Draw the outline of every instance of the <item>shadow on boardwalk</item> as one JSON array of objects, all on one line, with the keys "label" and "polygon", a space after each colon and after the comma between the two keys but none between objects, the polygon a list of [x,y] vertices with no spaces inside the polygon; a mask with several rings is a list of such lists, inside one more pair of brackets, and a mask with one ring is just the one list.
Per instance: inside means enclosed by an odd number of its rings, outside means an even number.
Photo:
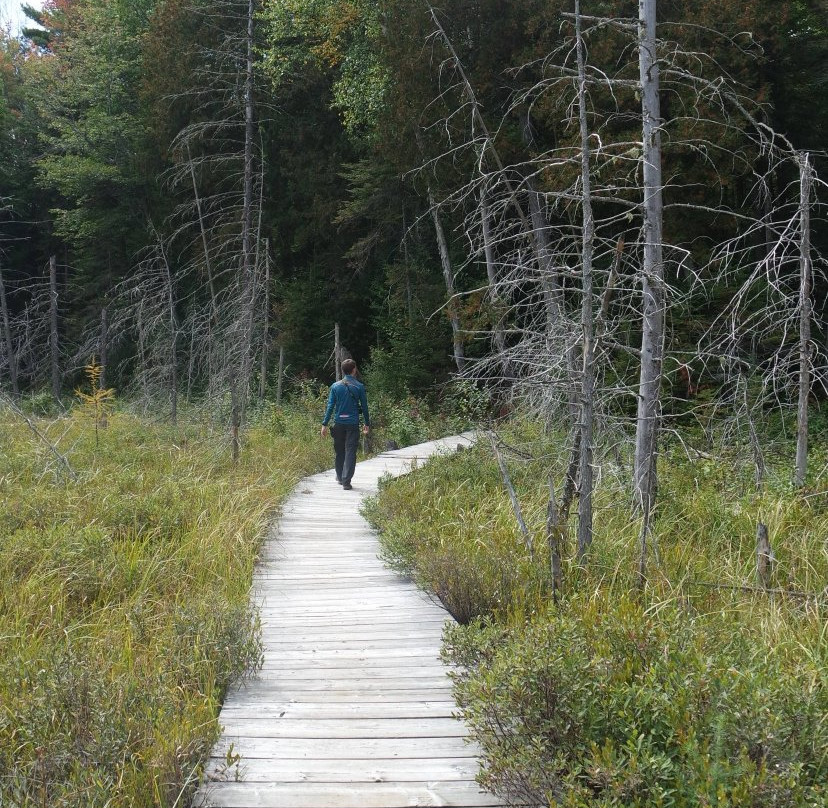
[{"label": "shadow on boardwalk", "polygon": [[503,804],[481,790],[474,780],[478,766],[475,748],[467,742],[465,726],[455,717],[449,679],[439,657],[442,627],[451,617],[425,594],[380,563],[376,536],[359,513],[363,496],[375,493],[380,476],[399,476],[432,454],[469,443],[469,436],[456,436],[384,454],[358,464],[351,491],[342,491],[331,470],[302,480],[287,501],[264,546],[254,580],[253,596],[260,609],[265,657],[261,674],[227,696],[220,718],[224,731],[209,763],[208,782],[198,794],[194,805],[242,808],[402,808],[406,806],[494,806]]}]

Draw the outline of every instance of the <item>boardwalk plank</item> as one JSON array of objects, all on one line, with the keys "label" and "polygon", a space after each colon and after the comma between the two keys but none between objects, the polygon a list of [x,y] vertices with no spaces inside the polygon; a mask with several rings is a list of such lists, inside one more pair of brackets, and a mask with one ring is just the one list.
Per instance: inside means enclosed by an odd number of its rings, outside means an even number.
[{"label": "boardwalk plank", "polygon": [[475,808],[479,806],[494,806],[503,804],[481,791],[475,782],[436,783],[425,781],[420,783],[369,783],[353,784],[350,789],[338,784],[316,783],[219,783],[214,785],[210,798],[212,805],[230,808],[409,808],[413,806],[453,806],[457,808]]},{"label": "boardwalk plank", "polygon": [[382,566],[375,537],[358,511],[363,494],[375,492],[378,476],[401,474],[432,452],[453,449],[462,439],[452,438],[386,454],[359,464],[352,492],[337,487],[331,471],[305,478],[295,490],[262,546],[251,592],[261,616],[264,664],[256,676],[229,691],[220,719],[223,731],[194,804],[244,808],[399,808],[410,806],[499,806],[503,803],[481,791],[476,782],[478,748],[468,742],[466,727],[457,719],[447,667],[439,660],[442,629],[451,618],[441,606],[406,579]]}]

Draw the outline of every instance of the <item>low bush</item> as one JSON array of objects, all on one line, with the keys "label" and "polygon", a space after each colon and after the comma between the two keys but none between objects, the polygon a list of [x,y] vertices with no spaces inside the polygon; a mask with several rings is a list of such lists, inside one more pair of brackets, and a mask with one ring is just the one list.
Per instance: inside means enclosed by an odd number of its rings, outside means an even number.
[{"label": "low bush", "polygon": [[450,662],[464,666],[456,678],[458,700],[485,754],[482,785],[533,805],[600,806],[742,806],[754,808],[825,805],[828,764],[828,696],[825,649],[815,656],[792,654],[793,648],[763,648],[762,637],[735,628],[728,616],[695,614],[674,601],[648,610],[624,597],[574,597],[527,624],[486,627],[480,623],[448,631],[446,655]]}]

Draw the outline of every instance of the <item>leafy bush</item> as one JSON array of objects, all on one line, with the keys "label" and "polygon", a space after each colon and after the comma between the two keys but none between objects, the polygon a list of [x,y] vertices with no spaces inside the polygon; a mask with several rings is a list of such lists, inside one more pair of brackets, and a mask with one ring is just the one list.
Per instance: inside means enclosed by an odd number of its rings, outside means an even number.
[{"label": "leafy bush", "polygon": [[624,597],[576,597],[527,624],[488,627],[478,623],[448,631],[446,656],[465,671],[455,676],[460,704],[486,754],[482,785],[537,804],[558,803],[569,806],[742,806],[756,808],[825,804],[828,778],[828,696],[825,649],[815,657],[788,654],[791,648],[770,648],[760,654],[761,636],[737,629],[726,615],[697,615],[673,602],[649,611]]}]

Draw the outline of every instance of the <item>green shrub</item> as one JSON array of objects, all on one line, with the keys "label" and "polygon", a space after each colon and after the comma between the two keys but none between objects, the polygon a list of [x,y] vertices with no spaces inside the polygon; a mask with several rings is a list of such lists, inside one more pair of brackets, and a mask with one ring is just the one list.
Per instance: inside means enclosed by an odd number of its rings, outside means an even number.
[{"label": "green shrub", "polygon": [[791,657],[782,648],[760,652],[762,638],[738,629],[726,615],[696,615],[672,602],[649,612],[626,598],[577,597],[529,623],[490,627],[478,623],[448,631],[446,656],[465,669],[456,676],[456,690],[462,709],[486,755],[482,785],[539,804],[559,802],[571,806],[738,806],[753,808],[822,805],[828,797],[828,693],[824,650],[819,658]]}]

